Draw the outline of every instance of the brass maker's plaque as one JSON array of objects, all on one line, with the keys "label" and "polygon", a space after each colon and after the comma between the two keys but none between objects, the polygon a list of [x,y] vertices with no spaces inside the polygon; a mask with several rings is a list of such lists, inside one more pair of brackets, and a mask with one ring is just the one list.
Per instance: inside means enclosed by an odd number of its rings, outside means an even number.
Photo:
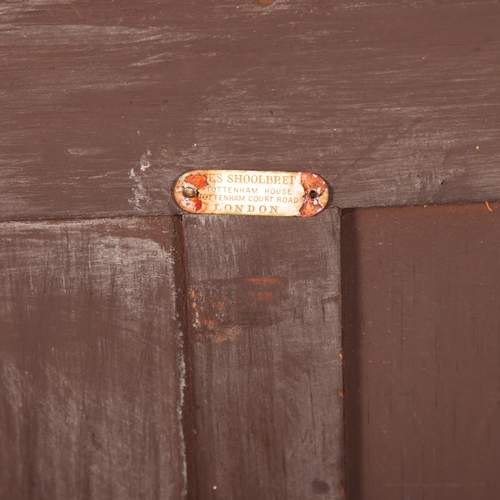
[{"label": "brass maker's plaque", "polygon": [[180,207],[190,213],[209,214],[224,214],[270,216],[288,216],[307,217],[315,215],[325,208],[329,197],[327,184],[319,175],[309,172],[254,171],[238,170],[194,170],[181,175],[175,186],[175,198]]}]

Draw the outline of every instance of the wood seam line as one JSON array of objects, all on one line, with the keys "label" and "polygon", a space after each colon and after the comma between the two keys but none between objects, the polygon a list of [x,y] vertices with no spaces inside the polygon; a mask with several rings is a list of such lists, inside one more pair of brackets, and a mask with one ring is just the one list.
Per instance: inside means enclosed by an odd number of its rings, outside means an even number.
[{"label": "wood seam line", "polygon": [[[174,213],[132,213],[115,214],[107,216],[105,215],[85,215],[80,217],[76,216],[64,217],[59,216],[49,217],[51,216],[35,218],[0,218],[0,223],[20,223],[49,222],[54,223],[61,222],[77,222],[107,220],[141,218],[170,217],[178,218],[182,221],[184,216],[189,214],[186,212],[178,212]],[[337,209],[341,211],[346,210],[350,210],[360,208],[376,208],[386,206],[384,205],[378,205],[367,207],[343,207],[328,204],[325,208],[324,213],[328,210]],[[456,204],[454,203],[442,203],[445,204]],[[478,202],[469,202],[472,203],[480,203]],[[315,216],[322,216],[319,214]]]},{"label": "wood seam line", "polygon": [[196,496],[196,455],[194,427],[194,410],[192,357],[191,346],[189,339],[188,314],[187,262],[187,251],[184,227],[184,221],[182,215],[176,215],[174,221],[176,249],[178,255],[175,276],[177,285],[176,302],[176,307],[179,325],[179,331],[178,336],[179,340],[178,361],[179,383],[178,408],[179,412],[181,438],[183,445],[182,453],[183,457],[184,480],[183,497],[194,500]]},{"label": "wood seam line", "polygon": [[343,396],[342,407],[343,445],[343,477],[342,494],[348,495],[347,487],[348,482],[347,438],[345,394],[346,396],[346,378],[347,374],[346,370],[345,351],[345,334],[346,310],[347,304],[344,299],[346,298],[345,291],[347,285],[346,281],[348,270],[348,265],[345,265],[346,251],[344,247],[345,243],[345,237],[346,223],[343,218],[354,209],[339,209],[339,251],[340,269],[339,273],[340,283],[340,318],[341,340],[341,353],[340,353],[342,364],[342,392]]},{"label": "wood seam line", "polygon": [[[358,263],[356,261],[356,256],[358,251],[353,218],[355,208],[345,208],[340,211],[339,233],[340,269],[340,317],[342,356],[342,385],[343,399],[342,412],[344,456],[344,463],[343,492],[346,498],[350,498],[349,463],[349,456],[352,452],[352,443],[348,443],[347,402],[355,396],[349,393],[346,382],[349,375],[347,362],[356,365],[356,361],[351,355],[346,337],[353,328],[351,319],[356,308]],[[351,426],[355,427],[358,422],[351,422]]]},{"label": "wood seam line", "polygon": [[62,222],[60,223],[94,221],[102,221],[122,219],[130,219],[137,218],[139,219],[164,217],[181,218],[185,213],[141,213],[143,214],[135,213],[124,213],[122,214],[115,214],[107,216],[105,215],[98,215],[94,216],[90,215],[85,215],[80,217],[76,216],[64,217],[56,216],[52,217],[26,218],[10,218],[4,219],[0,218],[0,224],[13,223],[42,223],[46,222],[55,223]]}]

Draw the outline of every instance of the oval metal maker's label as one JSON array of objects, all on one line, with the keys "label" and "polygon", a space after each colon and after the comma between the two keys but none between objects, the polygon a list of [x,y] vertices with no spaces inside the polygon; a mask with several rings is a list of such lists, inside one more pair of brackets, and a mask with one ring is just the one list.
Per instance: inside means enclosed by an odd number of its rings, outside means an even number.
[{"label": "oval metal maker's label", "polygon": [[319,175],[309,172],[254,171],[238,170],[194,170],[181,175],[175,186],[175,198],[180,207],[190,213],[271,216],[288,216],[307,217],[315,215],[325,208],[329,196],[327,184]]}]

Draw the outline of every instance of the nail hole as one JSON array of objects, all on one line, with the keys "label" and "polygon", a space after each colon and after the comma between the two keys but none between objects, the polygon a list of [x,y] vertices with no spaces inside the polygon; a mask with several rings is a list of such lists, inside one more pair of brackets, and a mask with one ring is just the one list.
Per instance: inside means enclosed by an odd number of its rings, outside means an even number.
[{"label": "nail hole", "polygon": [[317,191],[315,190],[310,190],[308,194],[308,196],[312,199],[314,199],[318,197],[319,195]]},{"label": "nail hole", "polygon": [[187,198],[193,198],[197,196],[198,195],[198,191],[195,187],[189,186],[185,186],[183,189],[183,195]]}]

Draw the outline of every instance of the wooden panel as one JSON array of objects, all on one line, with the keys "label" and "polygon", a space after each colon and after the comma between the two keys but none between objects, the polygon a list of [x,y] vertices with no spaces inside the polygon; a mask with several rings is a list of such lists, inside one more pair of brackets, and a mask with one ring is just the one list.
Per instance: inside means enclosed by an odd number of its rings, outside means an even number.
[{"label": "wooden panel", "polygon": [[311,219],[252,218],[220,216],[185,216],[188,273],[189,311],[189,333],[194,386],[194,412],[193,431],[195,442],[197,483],[193,485],[192,498],[257,499],[342,498],[343,470],[342,382],[341,378],[340,337],[339,215],[337,211],[331,210]]},{"label": "wooden panel", "polygon": [[343,268],[345,275],[343,290],[345,341],[345,391],[348,479],[348,498],[354,500],[448,500],[496,500],[500,486],[498,464],[500,460],[500,285],[500,232],[500,204],[492,204],[493,213],[483,204],[432,207],[355,210],[343,217]]},{"label": "wooden panel", "polygon": [[54,223],[5,223],[0,225],[0,498],[18,500],[55,499],[160,499],[181,498],[184,488],[184,464],[179,413],[181,406],[178,326],[175,305],[173,218],[143,218]]},{"label": "wooden panel", "polygon": [[19,218],[178,213],[170,193],[175,178],[185,170],[232,168],[316,171],[333,185],[333,206],[347,207],[499,199],[500,156],[500,4],[493,0],[385,1],[277,0],[267,8],[255,0],[193,0],[181,2],[121,0],[112,2],[82,0],[38,1],[4,1],[0,7],[0,219]]}]

